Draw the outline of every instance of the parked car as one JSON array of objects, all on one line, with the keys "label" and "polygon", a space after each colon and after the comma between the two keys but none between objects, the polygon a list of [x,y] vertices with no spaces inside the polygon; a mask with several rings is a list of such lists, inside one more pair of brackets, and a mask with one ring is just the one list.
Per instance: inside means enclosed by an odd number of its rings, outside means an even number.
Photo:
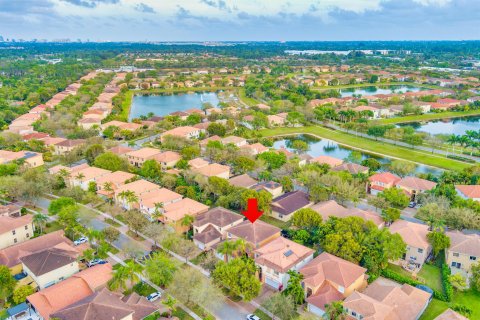
[{"label": "parked car", "polygon": [[413,208],[418,204],[415,202],[410,202],[408,206],[409,208]]},{"label": "parked car", "polygon": [[74,241],[74,245],[77,246],[81,244],[86,243],[88,242],[88,238],[84,236],[83,236],[78,239]]},{"label": "parked car", "polygon": [[161,297],[161,292],[154,292],[147,296],[147,300],[151,302],[155,301]]},{"label": "parked car", "polygon": [[109,262],[108,261],[100,259],[95,259],[93,260],[92,260],[88,262],[87,261],[87,266],[90,267],[101,264],[105,264]]},{"label": "parked car", "polygon": [[259,320],[261,319],[257,316],[253,314],[250,314],[246,316],[246,319],[249,320]]}]

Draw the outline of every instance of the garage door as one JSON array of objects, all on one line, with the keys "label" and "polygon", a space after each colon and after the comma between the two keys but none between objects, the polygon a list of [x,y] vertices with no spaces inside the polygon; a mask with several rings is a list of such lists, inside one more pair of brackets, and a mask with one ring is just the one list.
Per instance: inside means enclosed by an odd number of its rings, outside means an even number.
[{"label": "garage door", "polygon": [[266,284],[267,284],[276,289],[278,289],[280,287],[280,283],[268,277],[266,277]]}]

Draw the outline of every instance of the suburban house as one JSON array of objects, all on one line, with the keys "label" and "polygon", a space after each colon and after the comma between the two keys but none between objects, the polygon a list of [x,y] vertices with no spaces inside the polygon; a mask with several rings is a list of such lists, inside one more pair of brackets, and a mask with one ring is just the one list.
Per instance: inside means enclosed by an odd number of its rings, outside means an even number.
[{"label": "suburban house", "polygon": [[282,126],[285,124],[286,120],[284,117],[281,117],[277,115],[267,115],[267,118],[269,126]]},{"label": "suburban house", "polygon": [[335,200],[330,200],[326,201],[320,202],[311,206],[311,209],[317,212],[322,216],[322,220],[324,221],[328,220],[331,216],[339,218],[343,218],[355,216],[355,217],[359,217],[365,220],[373,222],[378,228],[384,227],[384,222],[382,218],[377,214],[373,212],[367,211],[357,208],[346,208],[337,203]]},{"label": "suburban house", "polygon": [[358,164],[352,163],[344,163],[340,165],[333,168],[332,167],[332,171],[346,171],[352,174],[352,175],[361,174],[368,174],[369,170],[369,168]]},{"label": "suburban house", "polygon": [[281,290],[287,287],[287,284],[290,277],[287,272],[291,270],[297,271],[313,259],[314,250],[282,237],[279,237],[262,247],[254,251],[255,262],[260,268],[260,280],[270,286],[277,290]]},{"label": "suburban house", "polygon": [[255,144],[250,144],[244,145],[240,147],[241,149],[246,151],[247,152],[251,155],[256,155],[269,151],[269,148],[259,143],[253,143]]},{"label": "suburban house", "polygon": [[412,201],[415,201],[417,196],[421,193],[428,191],[434,188],[437,184],[434,182],[427,180],[411,176],[402,179],[396,183],[396,187],[397,187],[405,191],[410,197]]},{"label": "suburban house", "polygon": [[112,121],[102,124],[101,127],[102,132],[106,129],[110,127],[116,127],[120,129],[121,130],[135,131],[143,127],[141,126],[143,125],[136,123],[131,123],[114,120],[115,121]]},{"label": "suburban house", "polygon": [[96,167],[87,167],[77,171],[69,177],[69,181],[72,186],[77,186],[84,190],[88,190],[90,182],[96,183],[97,179],[107,175],[111,174],[111,171],[104,169]]},{"label": "suburban house", "polygon": [[272,217],[276,218],[283,221],[289,221],[295,212],[303,208],[309,207],[314,203],[309,200],[309,195],[302,191],[293,191],[284,194],[277,198],[272,201],[271,206],[272,214],[271,212]]},{"label": "suburban house", "polygon": [[139,295],[135,292],[125,296],[119,293],[112,292],[105,288],[80,300],[52,314],[52,318],[64,320],[76,320],[107,319],[122,320],[141,320],[154,313],[159,309],[153,302],[149,302],[146,298]]},{"label": "suburban house", "polygon": [[445,234],[450,238],[450,247],[445,250],[446,261],[448,265],[452,268],[452,271],[459,270],[469,273],[472,265],[478,263],[480,260],[480,235],[476,234],[465,234],[459,231],[450,231]]},{"label": "suburban house", "polygon": [[54,154],[57,155],[64,155],[70,152],[74,149],[84,145],[86,141],[83,139],[78,139],[70,140],[72,139],[68,139],[54,145]]},{"label": "suburban house", "polygon": [[169,224],[174,226],[177,231],[182,232],[188,231],[191,227],[189,226],[182,225],[182,219],[186,216],[196,217],[200,214],[207,212],[209,208],[208,206],[196,201],[189,198],[184,198],[179,201],[172,202],[165,205],[163,209],[164,211],[160,218],[163,223]]},{"label": "suburban house", "polygon": [[118,145],[107,150],[107,151],[115,154],[122,157],[127,158],[127,154],[132,151],[134,151],[134,149],[132,148],[120,145]]},{"label": "suburban house", "polygon": [[262,181],[251,187],[251,189],[253,189],[257,191],[258,192],[262,190],[266,191],[270,193],[274,199],[282,195],[283,191],[283,188],[281,184],[277,182],[271,181]]},{"label": "suburban house", "polygon": [[362,292],[356,291],[346,298],[343,304],[345,310],[349,318],[347,319],[379,319],[418,320],[427,307],[431,299],[431,294],[422,290],[406,284],[401,285],[384,279],[377,279]]},{"label": "suburban house", "polygon": [[26,215],[17,217],[8,215],[0,215],[0,250],[16,244],[19,244],[28,240],[33,237],[34,233],[33,217],[30,213]]},{"label": "suburban house", "polygon": [[42,166],[44,163],[43,159],[43,155],[40,153],[29,151],[21,151],[15,152],[3,150],[0,150],[0,164],[4,164],[9,163],[13,161],[23,161],[25,165],[31,168]]},{"label": "suburban house", "polygon": [[17,205],[13,204],[1,205],[0,203],[0,218],[1,216],[20,217],[21,215],[21,207]]},{"label": "suburban house", "polygon": [[131,173],[120,171],[116,171],[102,176],[96,179],[97,190],[97,194],[104,197],[108,198],[112,198],[116,189],[125,184],[128,180],[132,179],[136,176]]},{"label": "suburban house", "polygon": [[150,192],[143,193],[138,196],[138,202],[140,207],[140,211],[150,216],[154,215],[156,213],[162,213],[164,207],[169,204],[180,201],[182,199],[182,195],[179,194],[166,188],[159,188],[151,190]]},{"label": "suburban house", "polygon": [[91,267],[73,275],[69,278],[45,289],[39,291],[27,297],[27,301],[35,312],[44,320],[49,320],[53,314],[69,306],[82,300],[100,290],[104,288],[112,277],[112,268],[110,264],[104,264]]},{"label": "suburban house", "polygon": [[240,215],[222,207],[217,207],[211,209],[204,213],[197,215],[193,224],[193,229],[194,233],[193,240],[197,247],[203,250],[210,250],[212,246],[219,242],[225,238],[227,230],[238,225],[244,221],[244,216]]},{"label": "suburban house", "polygon": [[33,253],[20,258],[24,272],[33,279],[40,290],[51,286],[68,278],[79,271],[79,265],[77,261],[77,258],[79,254],[77,250],[68,250],[57,248],[49,248],[42,251]]},{"label": "suburban house", "polygon": [[206,166],[199,167],[201,168],[191,169],[195,172],[205,177],[213,177],[213,176],[226,179],[229,179],[230,175],[230,167],[225,165],[222,165],[217,163],[213,163]]},{"label": "suburban house", "polygon": [[12,274],[14,275],[22,272],[22,264],[20,259],[25,256],[45,250],[45,248],[57,248],[67,250],[75,250],[80,253],[88,247],[88,244],[84,244],[74,247],[72,241],[65,237],[63,229],[47,234],[0,250],[0,264],[5,265],[10,269]]},{"label": "suburban house", "polygon": [[455,185],[455,189],[458,195],[464,199],[471,199],[475,201],[480,201],[480,185]]},{"label": "suburban house", "polygon": [[389,172],[384,172],[380,173],[377,173],[368,178],[369,183],[367,185],[367,192],[373,194],[371,195],[376,195],[386,189],[394,187],[394,185],[402,179],[397,176]]},{"label": "suburban house", "polygon": [[244,146],[248,144],[246,139],[241,137],[233,136],[229,136],[221,139],[221,141],[223,145],[232,144],[238,147],[240,147]]},{"label": "suburban house", "polygon": [[154,156],[154,160],[156,160],[161,165],[162,169],[166,169],[174,167],[177,163],[182,158],[180,154],[176,152],[170,151],[166,151],[161,153]]},{"label": "suburban house", "polygon": [[428,241],[427,236],[429,229],[428,225],[410,222],[405,220],[396,220],[389,228],[391,233],[400,235],[407,246],[407,251],[403,258],[395,263],[406,266],[413,266],[420,269],[432,251],[432,247]]},{"label": "suburban house", "polygon": [[257,180],[256,180],[252,178],[247,174],[241,174],[243,175],[236,176],[229,179],[229,183],[232,185],[237,187],[250,188],[252,187],[258,183]]},{"label": "suburban house", "polygon": [[467,320],[469,319],[465,317],[456,312],[449,308],[449,309],[446,310],[441,314],[434,319],[435,320]]},{"label": "suburban house", "polygon": [[188,139],[197,139],[201,136],[200,135],[204,130],[197,128],[189,126],[185,126],[181,127],[177,127],[173,129],[164,132],[161,137],[161,142],[164,142],[164,137],[171,135]]},{"label": "suburban house", "polygon": [[201,158],[195,158],[190,160],[189,159],[188,164],[189,166],[192,170],[204,167],[209,165],[209,162]]},{"label": "suburban house", "polygon": [[[158,185],[142,179],[131,182],[118,187],[115,191],[115,201],[124,208],[128,210],[134,208],[139,208],[138,203],[140,196],[151,191],[161,189]],[[133,196],[131,197],[127,196],[129,192]]]},{"label": "suburban house", "polygon": [[342,300],[349,296],[356,290],[363,290],[367,285],[366,269],[355,264],[325,252],[318,256],[303,267],[299,271],[304,277],[302,284],[305,290],[308,311],[320,317],[324,315],[325,311],[325,305],[337,301]]},{"label": "suburban house", "polygon": [[132,165],[136,167],[141,167],[145,161],[152,159],[157,155],[158,155],[162,152],[158,149],[152,148],[141,148],[141,149],[128,152],[126,155],[128,162]]},{"label": "suburban house", "polygon": [[332,168],[338,167],[339,165],[343,164],[343,160],[341,159],[336,158],[328,156],[318,156],[318,157],[311,159],[310,162],[311,163],[325,164]]},{"label": "suburban house", "polygon": [[228,229],[227,232],[227,240],[243,239],[254,249],[258,249],[277,238],[280,237],[281,229],[257,219],[254,223],[246,220],[241,223]]}]

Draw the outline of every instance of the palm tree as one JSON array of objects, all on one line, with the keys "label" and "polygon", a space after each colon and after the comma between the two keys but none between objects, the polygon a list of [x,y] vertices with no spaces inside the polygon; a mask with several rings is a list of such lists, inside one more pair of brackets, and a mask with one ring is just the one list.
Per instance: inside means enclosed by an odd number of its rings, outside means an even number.
[{"label": "palm tree", "polygon": [[141,280],[139,275],[143,272],[144,267],[140,264],[137,263],[133,260],[131,260],[127,262],[125,266],[123,266],[125,269],[125,273],[127,274],[127,278],[130,282],[132,284],[137,282]]},{"label": "palm tree", "polygon": [[458,142],[458,136],[457,136],[454,134],[453,134],[448,137],[447,142],[448,144],[452,145],[452,153],[455,153],[454,149],[454,145]]},{"label": "palm tree", "polygon": [[188,231],[190,230],[191,226],[194,221],[195,220],[193,216],[186,214],[181,220],[181,226],[188,227],[188,229],[186,233],[186,238],[188,238]]},{"label": "palm tree", "polygon": [[75,177],[76,179],[81,180],[86,177],[85,176],[82,172],[79,172]]},{"label": "palm tree", "polygon": [[246,255],[247,255],[248,251],[252,249],[252,245],[248,242],[243,239],[237,239],[234,243],[236,250],[237,251],[233,253],[237,256]]},{"label": "palm tree", "polygon": [[341,301],[333,301],[332,303],[328,304],[325,305],[325,315],[328,320],[342,320],[346,319],[346,313],[345,309],[344,309]]},{"label": "palm tree", "polygon": [[84,250],[81,257],[82,257],[82,259],[88,262],[89,261],[93,260],[95,256],[95,250],[91,248]]},{"label": "palm tree", "polygon": [[120,288],[125,290],[127,287],[126,282],[128,278],[127,275],[126,270],[123,265],[115,270],[112,278],[108,283],[109,289],[112,290],[116,290]]},{"label": "palm tree", "polygon": [[224,261],[227,262],[228,262],[228,257],[234,254],[237,250],[237,246],[236,242],[228,240],[219,245],[217,249],[217,250],[219,253],[224,255]]},{"label": "palm tree", "polygon": [[120,198],[123,199],[130,207],[130,204],[138,202],[138,196],[133,191],[129,190],[124,190],[126,191],[122,191],[119,195]]},{"label": "palm tree", "polygon": [[48,217],[45,215],[41,213],[37,213],[33,216],[33,220],[32,220],[35,226],[40,229],[40,233],[43,233],[43,228],[48,220]]},{"label": "palm tree", "polygon": [[158,220],[162,215],[163,217],[163,210],[164,206],[163,202],[157,202],[159,203],[154,203],[154,210],[153,217]]},{"label": "palm tree", "polygon": [[173,313],[174,312],[176,311],[176,307],[177,301],[176,299],[169,295],[162,303],[164,305],[168,308],[169,312],[169,318],[171,318]]}]

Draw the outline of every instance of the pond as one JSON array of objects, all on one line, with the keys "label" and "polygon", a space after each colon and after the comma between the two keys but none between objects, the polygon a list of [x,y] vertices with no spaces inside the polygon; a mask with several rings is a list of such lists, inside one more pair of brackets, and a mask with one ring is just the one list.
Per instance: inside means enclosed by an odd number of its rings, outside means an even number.
[{"label": "pond", "polygon": [[[301,135],[294,137],[289,137],[284,139],[278,140],[274,142],[274,148],[278,149],[283,146],[290,151],[295,151],[290,146],[292,141],[298,139],[305,141],[309,146],[307,153],[313,157],[316,157],[322,155],[326,155],[351,162],[351,160],[347,160],[354,150],[327,139],[319,139],[315,137],[307,135]],[[438,176],[442,171],[439,169],[424,165],[417,165],[415,173],[431,173]],[[369,158],[373,158],[377,160],[385,166],[387,166],[391,161],[391,159],[387,157],[383,157],[362,152],[360,152],[362,160]]]},{"label": "pond", "polygon": [[214,106],[217,106],[219,102],[219,98],[216,92],[197,92],[195,93],[180,93],[156,95],[135,95],[133,98],[132,105],[130,111],[129,120],[140,117],[140,116],[149,114],[150,112],[157,116],[164,116],[176,111],[183,111],[194,108],[200,109],[204,103],[210,103]]},{"label": "pond", "polygon": [[426,88],[416,86],[406,85],[394,85],[392,86],[373,86],[353,88],[347,88],[339,90],[342,97],[350,97],[354,95],[358,95],[365,96],[379,94],[404,93],[407,92],[416,92],[428,89]]},{"label": "pond", "polygon": [[409,126],[413,127],[417,131],[426,132],[433,135],[440,134],[445,134],[449,135],[453,134],[458,135],[463,135],[466,131],[471,130],[477,131],[480,130],[480,116],[471,116],[465,117],[435,120],[425,122],[417,122],[401,123],[397,126]]}]

